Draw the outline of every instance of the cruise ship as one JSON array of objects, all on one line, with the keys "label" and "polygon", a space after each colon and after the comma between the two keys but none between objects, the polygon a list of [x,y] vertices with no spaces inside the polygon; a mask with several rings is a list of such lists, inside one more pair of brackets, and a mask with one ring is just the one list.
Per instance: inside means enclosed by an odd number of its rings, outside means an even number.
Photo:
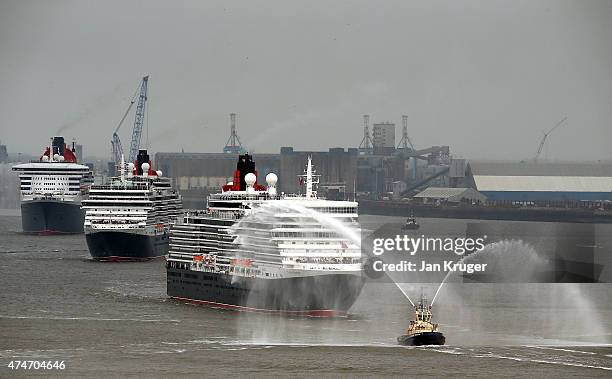
[{"label": "cruise ship", "polygon": [[21,205],[22,227],[25,233],[46,234],[83,233],[84,212],[81,208],[81,202],[93,182],[93,175],[89,167],[77,163],[74,142],[71,149],[66,145],[63,137],[58,136],[52,138],[42,155],[38,160],[13,166],[13,170],[19,172],[21,196]]},{"label": "cruise ship", "polygon": [[309,157],[305,174],[300,178],[306,188],[305,195],[292,195],[276,192],[277,176],[270,172],[266,177],[267,187],[257,183],[258,173],[251,155],[240,155],[232,181],[224,185],[221,192],[209,196],[206,210],[185,212],[171,229],[170,249],[167,261],[167,294],[173,299],[232,310],[319,317],[344,316],[357,298],[364,284],[361,257],[357,201],[332,201],[317,197],[316,185],[318,180]]},{"label": "cruise ship", "polygon": [[179,194],[172,186],[170,179],[162,176],[162,172],[153,170],[147,150],[140,150],[135,163],[126,164],[123,160],[119,165],[119,176],[111,178],[107,184],[91,186],[88,198],[82,202],[85,215],[84,221],[86,241],[91,255],[94,259],[103,261],[144,260],[162,257],[168,253],[170,225],[176,221],[177,217],[182,211],[182,202]]}]

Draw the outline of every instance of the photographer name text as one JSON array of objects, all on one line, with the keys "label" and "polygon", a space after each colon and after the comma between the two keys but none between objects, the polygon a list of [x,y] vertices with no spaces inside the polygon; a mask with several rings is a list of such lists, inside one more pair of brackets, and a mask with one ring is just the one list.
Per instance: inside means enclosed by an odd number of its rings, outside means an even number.
[{"label": "photographer name text", "polygon": [[487,264],[479,263],[464,263],[460,261],[456,262],[457,261],[448,260],[441,263],[430,263],[423,261],[417,263],[409,261],[401,261],[397,263],[385,263],[379,260],[374,262],[372,267],[374,271],[383,272],[464,272],[470,274],[477,272],[485,272]]}]

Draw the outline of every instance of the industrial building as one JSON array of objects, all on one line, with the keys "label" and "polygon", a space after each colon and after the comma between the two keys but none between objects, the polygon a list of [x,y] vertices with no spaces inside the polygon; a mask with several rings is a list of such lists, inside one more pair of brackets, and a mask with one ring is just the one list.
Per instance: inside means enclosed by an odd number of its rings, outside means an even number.
[{"label": "industrial building", "polygon": [[[156,167],[162,171],[164,175],[173,178],[174,184],[179,190],[200,189],[213,189],[217,190],[223,185],[232,180],[238,158],[238,154],[223,153],[174,153],[160,152],[155,154],[155,161]],[[270,172],[278,173],[280,169],[280,162],[278,154],[258,154],[253,157],[256,163],[260,178],[262,178]]]},{"label": "industrial building", "polygon": [[[279,154],[253,154],[261,176],[274,171],[279,177],[278,190],[289,193],[303,192],[297,177],[303,173],[308,156],[312,157],[314,166],[320,176],[319,193],[329,198],[351,198],[355,197],[377,199],[406,196],[416,193],[427,186],[449,186],[448,170],[450,159],[449,146],[437,146],[416,150],[408,135],[408,116],[402,116],[402,137],[397,147],[395,145],[395,124],[390,122],[375,123],[371,134],[369,127],[369,115],[363,115],[364,131],[362,143],[359,148],[331,148],[327,151],[297,151],[290,147],[282,147]],[[236,114],[230,114],[229,137],[221,153],[156,153],[156,166],[172,179],[185,198],[201,197],[210,191],[215,190],[232,178],[238,153],[246,151],[238,137],[236,125]],[[398,189],[406,189],[401,194]]]},{"label": "industrial building", "polygon": [[472,188],[459,188],[437,187],[430,187],[414,196],[417,199],[422,199],[424,204],[433,203],[447,203],[456,204],[460,203],[483,204],[487,199],[485,196]]},{"label": "industrial building", "polygon": [[361,198],[377,199],[409,197],[428,186],[448,187],[451,182],[448,173],[450,161],[450,150],[448,146],[435,146],[416,150],[408,134],[408,115],[402,115],[402,134],[399,144],[395,147],[395,124],[390,122],[375,123],[371,135],[369,128],[370,115],[363,115],[363,138],[359,146],[359,155],[357,163],[357,192]]},{"label": "industrial building", "polygon": [[305,191],[298,180],[298,175],[303,174],[308,157],[312,157],[312,161],[320,180],[319,189],[327,198],[336,199],[352,198],[355,194],[357,186],[357,163],[359,155],[358,149],[354,148],[345,149],[343,148],[330,148],[328,152],[310,151],[296,151],[291,147],[282,147],[280,153],[279,188],[283,191],[289,193],[301,193]]},{"label": "industrial building", "polygon": [[496,202],[581,202],[612,201],[612,163],[592,162],[576,162],[572,163],[554,162],[496,162],[470,161],[466,168],[466,180],[471,183],[471,187],[486,196],[489,201]]},{"label": "industrial building", "polygon": [[[526,162],[484,162],[451,157],[449,145],[415,148],[408,134],[408,116],[402,116],[402,135],[399,144],[395,145],[395,124],[390,122],[374,123],[371,134],[369,127],[370,115],[363,115],[363,138],[358,148],[331,148],[327,151],[297,151],[290,147],[282,147],[279,154],[254,154],[261,178],[271,171],[279,176],[278,190],[289,193],[300,193],[304,191],[297,177],[303,173],[305,163],[310,155],[320,178],[319,192],[329,198],[356,198],[378,200],[408,198],[420,199],[424,202],[467,203],[486,203],[490,205],[512,205],[575,206],[569,203],[612,201],[612,163],[553,163],[534,160]],[[217,191],[221,185],[232,179],[238,153],[244,150],[236,132],[236,114],[230,114],[230,136],[223,149],[224,153],[156,153],[156,166],[173,179],[185,198],[194,197],[200,199],[210,191]]]},{"label": "industrial building", "polygon": [[[319,190],[323,196],[330,198],[344,198],[353,196],[356,183],[358,149],[331,148],[327,151],[296,151],[291,147],[282,147],[280,154],[255,154],[254,158],[258,171],[260,182],[269,172],[273,172],[279,176],[278,190],[289,193],[303,193],[304,189],[300,183],[298,176],[303,174],[308,157],[312,157],[312,161],[316,171],[320,178]],[[155,166],[162,171],[164,175],[172,178],[174,184],[181,192],[188,206],[195,207],[201,207],[205,196],[209,193],[219,191],[222,185],[232,180],[239,154],[225,153],[174,153],[160,152],[155,155]]]},{"label": "industrial building", "polygon": [[384,122],[382,123],[377,123],[373,125],[372,137],[373,153],[376,155],[389,155],[394,153],[395,149],[395,124],[388,122]]},{"label": "industrial building", "polygon": [[[229,153],[179,153],[157,152],[155,156],[155,167],[162,171],[163,175],[172,178],[173,185],[179,190],[183,198],[183,203],[186,208],[204,208],[206,196],[212,192],[218,192],[223,185],[232,180],[239,154]],[[258,170],[260,181],[270,172],[278,173],[280,169],[280,159],[279,154],[256,154],[254,158]]]}]

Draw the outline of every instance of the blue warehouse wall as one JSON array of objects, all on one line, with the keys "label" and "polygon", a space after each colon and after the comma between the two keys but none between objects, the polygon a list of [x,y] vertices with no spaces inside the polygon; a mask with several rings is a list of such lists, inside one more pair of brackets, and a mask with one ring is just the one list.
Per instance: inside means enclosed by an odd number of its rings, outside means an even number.
[{"label": "blue warehouse wall", "polygon": [[479,191],[491,201],[598,201],[607,200],[612,201],[612,192],[560,192],[538,191]]}]

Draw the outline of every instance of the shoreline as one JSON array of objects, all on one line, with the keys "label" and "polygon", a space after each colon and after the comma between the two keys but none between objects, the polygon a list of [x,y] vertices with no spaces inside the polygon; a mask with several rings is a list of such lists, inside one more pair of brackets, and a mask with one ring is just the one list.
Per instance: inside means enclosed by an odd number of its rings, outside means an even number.
[{"label": "shoreline", "polygon": [[359,210],[360,214],[406,217],[412,216],[427,218],[472,219],[485,220],[554,222],[565,223],[582,223],[605,224],[612,223],[612,212],[577,208],[510,208],[460,205],[456,206],[439,206],[415,204],[399,201],[386,200],[382,201],[370,200],[359,200]]}]

